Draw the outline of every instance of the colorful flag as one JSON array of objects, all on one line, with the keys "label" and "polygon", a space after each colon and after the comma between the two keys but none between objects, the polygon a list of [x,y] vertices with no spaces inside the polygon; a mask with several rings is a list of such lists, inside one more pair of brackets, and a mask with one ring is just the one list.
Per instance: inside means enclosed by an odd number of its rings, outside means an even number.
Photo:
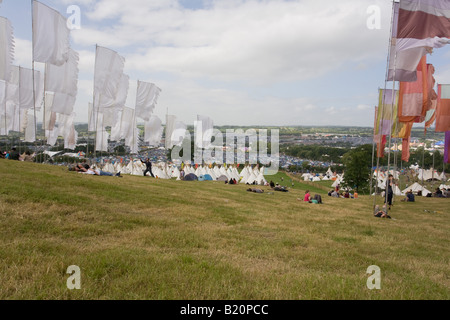
[{"label": "colorful flag", "polygon": [[450,84],[438,84],[438,96],[436,110],[436,119],[435,132],[443,132],[450,131]]},{"label": "colorful flag", "polygon": [[399,97],[397,89],[393,95],[393,89],[379,89],[379,105],[377,109],[376,126],[375,135],[390,135],[396,132],[397,122],[398,99]]},{"label": "colorful flag", "polygon": [[450,33],[450,1],[440,0],[401,0],[399,6],[398,24],[397,35],[397,50],[401,51],[411,48],[424,47],[439,48],[449,43]]},{"label": "colorful flag", "polygon": [[449,153],[450,145],[450,131],[446,131],[445,134],[445,143],[444,158],[444,162],[446,163],[450,163]]},{"label": "colorful flag", "polygon": [[402,155],[401,160],[407,162],[409,162],[410,154],[410,136],[406,137],[408,138],[403,138],[402,141]]},{"label": "colorful flag", "polygon": [[430,69],[426,63],[426,56],[423,56],[417,68],[417,80],[413,82],[400,82],[400,91],[398,113],[400,122],[423,122],[425,119],[426,112],[431,105],[430,89],[428,71],[434,72],[434,68],[430,65]]},{"label": "colorful flag", "polygon": [[390,52],[390,56],[388,77],[387,81],[393,81],[395,72],[395,81],[401,81],[408,82],[417,80],[416,70],[419,62],[424,55],[432,52],[433,48],[439,48],[449,43],[450,33],[450,1],[436,0],[403,0],[399,3],[395,1],[394,6],[394,14],[392,30],[392,42]]}]

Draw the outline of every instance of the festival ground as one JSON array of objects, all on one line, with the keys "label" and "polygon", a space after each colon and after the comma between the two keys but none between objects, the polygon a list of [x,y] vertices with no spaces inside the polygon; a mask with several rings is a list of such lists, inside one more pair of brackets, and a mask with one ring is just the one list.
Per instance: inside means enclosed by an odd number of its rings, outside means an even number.
[{"label": "festival ground", "polygon": [[[0,160],[2,183],[0,187],[0,249],[1,299],[273,299],[449,299],[450,220],[449,199],[417,197],[416,203],[401,202],[397,197],[390,214],[393,219],[374,218],[372,213],[373,197],[360,196],[356,199],[328,198],[322,181],[312,193],[322,193],[323,205],[315,205],[296,200],[314,185],[295,181],[295,187],[288,192],[274,192],[264,186],[265,194],[248,193],[245,185],[229,185],[212,181],[194,182],[167,180],[136,176],[113,177],[84,175],[69,171],[64,167]],[[73,264],[81,269],[81,290],[68,290],[67,285],[67,268]],[[369,290],[367,268],[373,264],[381,268],[381,290]],[[289,187],[290,178],[280,172],[273,180]]]}]

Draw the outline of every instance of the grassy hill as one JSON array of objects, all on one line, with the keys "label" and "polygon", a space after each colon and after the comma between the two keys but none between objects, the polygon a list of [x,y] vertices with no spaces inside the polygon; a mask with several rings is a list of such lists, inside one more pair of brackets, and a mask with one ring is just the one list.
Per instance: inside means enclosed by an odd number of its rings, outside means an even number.
[{"label": "grassy hill", "polygon": [[[393,220],[372,217],[373,198],[336,199],[323,195],[324,205],[308,204],[298,200],[310,186],[296,181],[289,193],[267,191],[263,194],[246,192],[246,186],[227,185],[217,182],[194,182],[170,181],[133,176],[122,177],[90,176],[69,172],[67,168],[14,161],[0,160],[0,299],[289,299],[450,299],[449,263],[450,253],[450,199],[419,198],[416,203],[395,202],[391,215]],[[75,264],[81,268],[81,290],[67,290],[66,283],[68,278],[67,267]],[[381,267],[381,290],[367,290],[367,268],[372,265]],[[272,179],[288,186],[290,178],[279,174]],[[319,185],[315,192],[326,192]]]}]

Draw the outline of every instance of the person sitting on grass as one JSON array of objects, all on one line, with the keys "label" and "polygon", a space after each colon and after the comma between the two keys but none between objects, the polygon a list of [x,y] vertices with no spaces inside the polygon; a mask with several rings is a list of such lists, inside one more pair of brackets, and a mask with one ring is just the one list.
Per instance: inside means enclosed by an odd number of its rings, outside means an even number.
[{"label": "person sitting on grass", "polygon": [[302,201],[306,202],[310,202],[311,200],[311,196],[309,192],[309,190],[306,190],[304,198],[304,200]]},{"label": "person sitting on grass", "polygon": [[32,156],[30,152],[30,151],[27,150],[25,153],[20,156],[22,161],[31,162],[34,160],[35,154],[34,152]]},{"label": "person sitting on grass", "polygon": [[321,195],[317,194],[315,194],[314,198],[310,201],[315,200],[317,201],[317,204],[322,204],[322,200]]},{"label": "person sitting on grass", "polygon": [[386,205],[383,205],[383,210],[381,210],[379,209],[379,205],[376,205],[374,211],[374,217],[385,218],[391,219],[391,218],[386,212]]},{"label": "person sitting on grass", "polygon": [[277,184],[278,185],[274,187],[273,190],[276,191],[287,192],[289,191],[285,188],[287,187],[281,186]]},{"label": "person sitting on grass", "polygon": [[433,194],[434,197],[443,197],[443,193],[439,188],[438,186]]},{"label": "person sitting on grass", "polygon": [[415,202],[415,197],[411,189],[406,193],[406,197],[400,201],[412,202]]},{"label": "person sitting on grass", "polygon": [[448,198],[450,198],[450,189],[445,189],[444,187],[443,192],[443,197]]},{"label": "person sitting on grass", "polygon": [[14,147],[13,147],[10,152],[8,158],[10,160],[18,160],[16,161],[20,160],[20,155],[16,148]]}]

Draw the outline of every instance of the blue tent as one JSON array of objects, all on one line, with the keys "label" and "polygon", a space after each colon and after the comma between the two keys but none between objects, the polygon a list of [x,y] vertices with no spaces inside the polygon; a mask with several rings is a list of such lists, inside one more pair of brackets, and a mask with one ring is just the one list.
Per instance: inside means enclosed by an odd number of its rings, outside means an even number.
[{"label": "blue tent", "polygon": [[198,175],[198,181],[204,181],[205,179],[204,175],[200,175],[199,177]]},{"label": "blue tent", "polygon": [[187,175],[184,178],[185,181],[191,181],[198,180],[198,178],[195,174],[191,173]]},{"label": "blue tent", "polygon": [[212,175],[206,174],[204,176],[204,180],[207,181],[212,181],[213,180],[211,176]]}]

